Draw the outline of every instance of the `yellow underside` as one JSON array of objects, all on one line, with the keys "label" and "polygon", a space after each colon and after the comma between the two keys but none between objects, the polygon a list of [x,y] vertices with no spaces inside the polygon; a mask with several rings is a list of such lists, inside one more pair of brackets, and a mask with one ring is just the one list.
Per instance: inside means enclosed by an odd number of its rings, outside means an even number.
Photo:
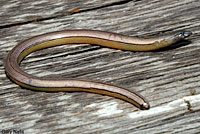
[{"label": "yellow underside", "polygon": [[14,80],[14,82],[22,87],[29,89],[36,90],[36,91],[51,92],[86,92],[98,94],[105,95],[117,98],[125,101],[130,103],[139,108],[140,108],[140,105],[131,99],[123,95],[116,93],[110,92],[103,90],[92,89],[78,88],[66,88],[68,87],[62,88],[55,88],[47,87],[49,88],[45,87],[47,88],[43,87],[35,87],[28,85],[22,83],[17,81],[14,79],[11,78],[13,77],[10,77],[13,82]]},{"label": "yellow underside", "polygon": [[96,38],[84,37],[69,37],[65,38],[62,38],[54,40],[44,42],[31,47],[32,48],[27,49],[21,53],[19,57],[18,58],[18,63],[20,63],[23,58],[29,54],[35,51],[46,48],[50,47],[59,46],[57,45],[74,44],[94,44],[107,47],[123,50],[134,51],[148,51],[155,50],[160,48],[165,47],[171,44],[171,42],[170,40],[161,42],[157,42],[149,45],[150,44],[145,45],[129,44],[118,42],[107,40],[100,39]]}]

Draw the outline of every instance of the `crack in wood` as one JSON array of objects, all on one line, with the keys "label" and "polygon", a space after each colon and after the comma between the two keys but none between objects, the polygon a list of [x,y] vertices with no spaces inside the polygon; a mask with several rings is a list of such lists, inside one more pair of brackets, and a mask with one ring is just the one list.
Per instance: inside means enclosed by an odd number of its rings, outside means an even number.
[{"label": "crack in wood", "polygon": [[184,99],[184,101],[187,105],[188,108],[187,108],[190,112],[194,111],[192,109],[192,105],[191,104],[188,100]]},{"label": "crack in wood", "polygon": [[[13,24],[8,24],[0,26],[0,29],[3,29],[12,27],[16,26],[23,25],[31,23],[39,22],[53,19],[59,18],[64,16],[71,15],[79,13],[91,11],[100,9],[113,6],[126,4],[130,2],[131,1],[133,0],[121,0],[123,1],[119,1],[110,3],[100,6],[91,8],[80,9],[79,8],[77,12],[75,12],[73,11],[78,9],[75,9],[71,11],[67,11],[63,13],[64,12],[58,13],[57,13],[52,16],[43,17],[31,20],[21,22],[11,23]],[[137,1],[141,1],[139,0],[134,0]]]}]

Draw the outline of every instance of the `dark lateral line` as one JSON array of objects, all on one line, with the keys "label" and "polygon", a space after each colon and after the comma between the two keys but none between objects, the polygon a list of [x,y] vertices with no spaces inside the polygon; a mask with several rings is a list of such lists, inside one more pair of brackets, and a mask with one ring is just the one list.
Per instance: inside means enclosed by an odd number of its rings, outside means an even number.
[{"label": "dark lateral line", "polygon": [[[58,14],[60,13],[57,13],[56,15],[49,17],[35,19],[27,21],[21,22],[17,22],[12,24],[8,24],[0,26],[0,29],[8,28],[11,27],[21,25],[27,24],[35,22],[39,22],[52,19],[62,17],[66,15],[70,15],[79,13],[84,12],[92,11],[95,10],[108,7],[118,5],[125,4],[133,0],[125,0],[123,1],[115,2],[105,5],[101,5],[103,6],[96,7],[89,9],[85,9],[81,10],[81,8],[79,12],[77,12],[73,13],[68,11],[68,12]],[[137,1],[141,1],[139,0],[134,0]]]}]

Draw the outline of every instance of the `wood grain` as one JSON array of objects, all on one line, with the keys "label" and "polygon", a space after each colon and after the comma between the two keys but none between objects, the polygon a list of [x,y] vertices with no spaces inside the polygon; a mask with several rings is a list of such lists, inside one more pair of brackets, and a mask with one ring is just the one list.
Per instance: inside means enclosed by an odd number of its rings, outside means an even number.
[{"label": "wood grain", "polygon": [[[200,133],[200,90],[200,46],[199,42],[200,38],[200,2],[196,0],[164,0],[166,1],[152,0],[96,1],[78,0],[80,1],[48,0],[44,1],[34,0],[25,1],[15,0],[1,0],[0,5],[0,70],[0,132],[17,130],[25,133],[39,133],[52,134],[57,133],[62,134],[81,133],[85,134],[100,133],[110,134],[115,133],[123,134],[160,133],[175,134],[173,133],[187,134]],[[70,93],[66,92],[54,93],[37,92],[22,88],[12,82],[6,77],[3,66],[8,52],[19,42],[39,34],[55,31],[63,30],[64,29],[94,29],[120,33],[127,35],[147,37],[156,36],[182,30],[191,30],[194,34],[187,40],[179,43],[171,47],[161,50],[152,52],[135,52],[123,51],[87,44],[68,45],[51,48],[35,52],[26,58],[21,65],[24,70],[33,75],[41,77],[54,77],[81,78],[103,82],[120,86],[139,92],[149,100],[151,105],[151,109],[146,111],[140,111],[130,104],[114,98],[94,94],[84,93]],[[80,12],[72,14],[73,9],[80,9]]]}]

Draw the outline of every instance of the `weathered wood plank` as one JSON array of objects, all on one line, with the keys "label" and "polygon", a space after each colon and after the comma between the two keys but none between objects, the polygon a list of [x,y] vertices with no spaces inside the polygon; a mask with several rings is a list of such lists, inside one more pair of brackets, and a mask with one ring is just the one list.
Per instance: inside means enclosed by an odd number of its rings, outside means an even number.
[{"label": "weathered wood plank", "polygon": [[38,0],[20,1],[13,0],[9,1],[5,0],[2,0],[0,4],[1,8],[0,9],[0,16],[5,18],[0,20],[0,28],[4,28],[9,27],[16,25],[26,24],[37,21],[41,21],[58,18],[60,17],[67,16],[74,13],[95,10],[102,8],[128,3],[132,0],[113,0],[105,1],[101,0],[93,2],[94,1],[86,1],[82,0],[74,1],[67,1],[59,0],[61,1],[50,0],[42,1]]},{"label": "weathered wood plank", "polygon": [[[113,6],[102,7],[102,5],[110,4],[115,1],[109,1],[110,3],[100,1],[80,1],[75,3],[71,1],[45,1],[42,3],[35,1],[24,2],[11,0],[11,1],[3,1],[0,6],[5,8],[0,10],[1,18],[1,27],[0,31],[1,35],[0,44],[0,94],[0,130],[22,130],[26,133],[109,133],[178,133],[196,133],[200,132],[200,122],[199,112],[200,96],[200,71],[199,48],[200,2],[195,0],[182,1],[176,0],[157,1],[159,0],[139,1],[131,1]],[[97,46],[85,45],[67,45],[36,52],[23,61],[22,68],[29,73],[37,76],[48,77],[83,78],[114,84],[125,87],[139,92],[149,100],[152,107],[149,111],[142,111],[138,110],[130,104],[114,98],[94,94],[82,93],[51,93],[37,92],[24,89],[13,83],[5,76],[3,65],[7,54],[17,43],[33,36],[48,32],[76,28],[81,28],[96,29],[121,33],[129,35],[151,36],[186,29],[193,31],[194,35],[188,39],[192,42],[185,41],[167,49],[161,51],[151,52],[132,52],[116,50]],[[86,11],[72,15],[68,14],[58,17],[50,18],[65,9],[70,12],[77,7]],[[40,18],[41,16],[48,19],[17,26],[13,25]],[[20,7],[18,13],[16,7]],[[8,7],[15,7],[14,9]]]}]

